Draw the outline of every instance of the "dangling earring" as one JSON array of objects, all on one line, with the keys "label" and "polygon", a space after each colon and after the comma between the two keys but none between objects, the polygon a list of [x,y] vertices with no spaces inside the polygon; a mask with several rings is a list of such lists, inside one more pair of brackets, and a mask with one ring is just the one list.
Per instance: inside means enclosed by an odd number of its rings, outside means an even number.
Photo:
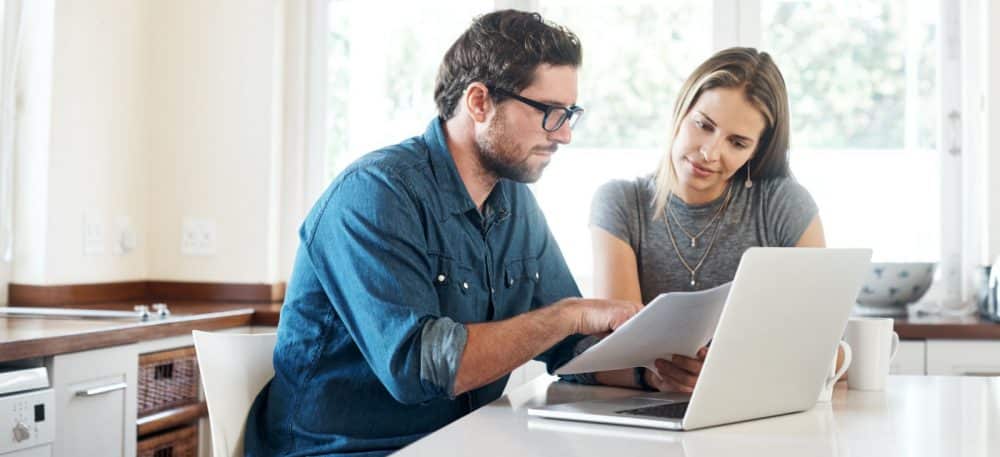
[{"label": "dangling earring", "polygon": [[746,163],[747,175],[744,185],[745,188],[748,189],[752,188],[753,184],[753,183],[750,176],[750,171],[751,165],[749,161]]}]

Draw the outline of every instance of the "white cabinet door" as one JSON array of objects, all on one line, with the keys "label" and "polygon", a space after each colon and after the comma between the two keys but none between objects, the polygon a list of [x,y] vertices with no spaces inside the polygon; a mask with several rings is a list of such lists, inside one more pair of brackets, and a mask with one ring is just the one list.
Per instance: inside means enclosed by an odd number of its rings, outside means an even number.
[{"label": "white cabinet door", "polygon": [[1000,376],[1000,341],[966,340],[927,340],[927,374],[934,375],[989,376]]},{"label": "white cabinet door", "polygon": [[137,355],[135,344],[54,356],[52,360],[52,381],[55,392],[55,415],[56,431],[54,453],[55,457],[86,456],[119,457],[134,457],[136,453],[136,399]]},{"label": "white cabinet door", "polygon": [[901,340],[897,352],[890,365],[890,374],[926,375],[925,359],[926,355],[926,342],[923,340]]}]

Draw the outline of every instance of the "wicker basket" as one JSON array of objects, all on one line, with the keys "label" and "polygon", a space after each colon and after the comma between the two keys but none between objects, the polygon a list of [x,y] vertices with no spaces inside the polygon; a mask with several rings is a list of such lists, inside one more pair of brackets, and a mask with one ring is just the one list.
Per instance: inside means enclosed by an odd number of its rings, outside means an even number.
[{"label": "wicker basket", "polygon": [[186,426],[143,438],[138,441],[136,453],[137,457],[198,457],[198,427],[195,423]]},{"label": "wicker basket", "polygon": [[198,369],[195,349],[191,347],[140,355],[139,362],[137,395],[138,405],[137,413],[139,417],[175,407],[198,402]]}]

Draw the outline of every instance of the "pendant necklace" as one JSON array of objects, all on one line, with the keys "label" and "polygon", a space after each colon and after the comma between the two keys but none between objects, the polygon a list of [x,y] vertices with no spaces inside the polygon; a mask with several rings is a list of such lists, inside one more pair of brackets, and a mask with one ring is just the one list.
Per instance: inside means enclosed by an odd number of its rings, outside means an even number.
[{"label": "pendant necklace", "polygon": [[[705,251],[697,262],[693,267],[686,260],[680,250],[670,224],[669,215],[673,214],[672,210],[668,212],[666,223],[669,237],[674,250],[681,263],[690,274],[690,287],[694,288],[697,284],[696,278],[697,272],[702,266],[708,255],[712,249],[721,231],[722,224],[722,220],[719,219],[710,241]],[[716,216],[723,214],[727,208],[731,200],[731,187],[730,185],[726,198]],[[703,232],[716,221],[716,217],[713,218],[702,232]],[[672,193],[668,192],[667,200],[668,208],[670,204]],[[680,228],[680,222],[676,220],[676,216],[674,216],[675,220]],[[691,245],[694,246],[694,240]]]},{"label": "pendant necklace", "polygon": [[[674,212],[672,202],[668,199],[667,206],[668,210],[673,217],[677,226],[690,241],[690,248],[697,248],[697,238],[703,235],[713,224],[720,215],[725,207],[725,204],[721,205],[709,221],[698,233],[693,235],[686,230]],[[724,201],[728,202],[732,191],[732,187],[731,185],[727,187],[727,192]]]}]

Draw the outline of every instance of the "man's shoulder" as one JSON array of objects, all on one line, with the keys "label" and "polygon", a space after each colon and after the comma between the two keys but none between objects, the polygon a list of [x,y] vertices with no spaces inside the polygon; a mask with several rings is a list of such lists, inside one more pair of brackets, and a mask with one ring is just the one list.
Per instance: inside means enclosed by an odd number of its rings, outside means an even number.
[{"label": "man's shoulder", "polygon": [[395,177],[402,177],[427,170],[429,166],[429,150],[425,141],[422,137],[416,136],[399,143],[383,147],[365,154],[345,169],[343,175],[361,171],[379,175],[387,175]]}]

